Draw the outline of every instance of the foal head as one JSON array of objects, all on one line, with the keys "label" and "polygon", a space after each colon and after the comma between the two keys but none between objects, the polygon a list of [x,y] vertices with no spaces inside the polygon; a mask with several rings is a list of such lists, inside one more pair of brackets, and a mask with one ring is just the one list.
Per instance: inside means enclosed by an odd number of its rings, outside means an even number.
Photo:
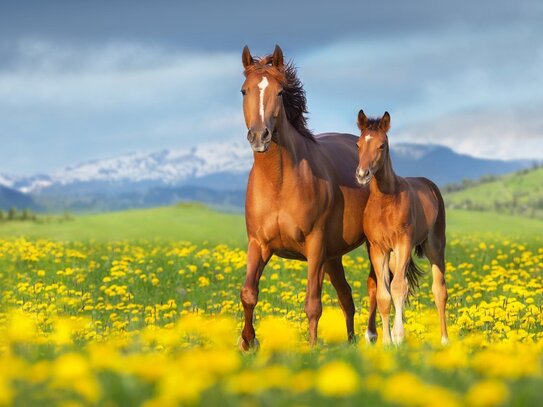
[{"label": "foal head", "polygon": [[273,55],[258,59],[252,58],[248,46],[243,47],[242,62],[245,69],[245,80],[240,91],[243,95],[243,110],[248,133],[247,137],[252,147],[255,152],[266,152],[276,130],[277,120],[283,107],[282,98],[286,83],[285,68],[282,51],[280,47],[276,45]]},{"label": "foal head", "polygon": [[386,111],[381,119],[373,119],[367,118],[362,109],[360,110],[358,116],[358,126],[361,132],[360,138],[357,143],[359,150],[359,164],[356,173],[356,178],[358,183],[363,186],[367,185],[375,174],[382,168],[388,157],[389,151],[387,132],[390,128],[390,115]]}]

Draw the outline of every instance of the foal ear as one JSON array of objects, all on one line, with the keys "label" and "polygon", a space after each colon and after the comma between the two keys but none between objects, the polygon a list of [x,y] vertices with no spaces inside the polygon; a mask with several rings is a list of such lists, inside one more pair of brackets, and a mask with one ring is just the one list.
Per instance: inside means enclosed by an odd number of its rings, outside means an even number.
[{"label": "foal ear", "polygon": [[379,124],[380,129],[385,132],[385,133],[389,131],[390,127],[390,116],[388,112],[386,111],[380,121]]},{"label": "foal ear", "polygon": [[280,69],[283,68],[284,62],[283,53],[279,45],[276,45],[274,51],[272,58],[272,65],[275,67]]},{"label": "foal ear", "polygon": [[254,60],[247,45],[245,45],[244,49],[243,47],[242,58],[242,62],[245,69],[247,68],[254,63]]},{"label": "foal ear", "polygon": [[358,114],[357,124],[360,131],[363,131],[367,126],[368,119],[362,109],[361,109]]}]

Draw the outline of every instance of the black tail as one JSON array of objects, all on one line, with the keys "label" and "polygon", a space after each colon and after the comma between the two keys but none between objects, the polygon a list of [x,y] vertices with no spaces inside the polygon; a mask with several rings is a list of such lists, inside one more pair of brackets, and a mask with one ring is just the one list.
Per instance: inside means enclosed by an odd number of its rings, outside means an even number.
[{"label": "black tail", "polygon": [[[419,289],[419,281],[420,277],[424,274],[424,271],[417,266],[412,257],[411,258],[407,270],[406,275],[408,282],[409,288],[408,292],[410,296],[414,295]],[[422,244],[415,247],[415,253],[420,259],[423,255]]]}]

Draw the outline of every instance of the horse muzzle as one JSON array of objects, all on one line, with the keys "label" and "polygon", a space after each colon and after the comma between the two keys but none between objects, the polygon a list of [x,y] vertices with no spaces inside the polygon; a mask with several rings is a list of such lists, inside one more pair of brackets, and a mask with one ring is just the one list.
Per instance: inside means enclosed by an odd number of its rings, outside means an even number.
[{"label": "horse muzzle", "polygon": [[356,180],[359,185],[364,186],[368,185],[374,175],[370,169],[363,170],[359,168],[358,168],[356,172]]},{"label": "horse muzzle", "polygon": [[254,152],[261,153],[266,152],[269,148],[272,138],[272,134],[267,127],[263,130],[257,130],[249,129],[247,136],[248,141],[249,141]]}]

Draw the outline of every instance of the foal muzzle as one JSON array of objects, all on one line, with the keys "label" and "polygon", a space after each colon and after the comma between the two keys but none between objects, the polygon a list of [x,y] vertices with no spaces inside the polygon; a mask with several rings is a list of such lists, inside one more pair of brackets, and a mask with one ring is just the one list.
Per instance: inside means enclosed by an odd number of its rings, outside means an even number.
[{"label": "foal muzzle", "polygon": [[356,175],[356,179],[359,185],[364,186],[368,185],[371,180],[373,176],[373,174],[371,170],[370,169],[366,169],[364,170],[360,168],[357,168]]}]

